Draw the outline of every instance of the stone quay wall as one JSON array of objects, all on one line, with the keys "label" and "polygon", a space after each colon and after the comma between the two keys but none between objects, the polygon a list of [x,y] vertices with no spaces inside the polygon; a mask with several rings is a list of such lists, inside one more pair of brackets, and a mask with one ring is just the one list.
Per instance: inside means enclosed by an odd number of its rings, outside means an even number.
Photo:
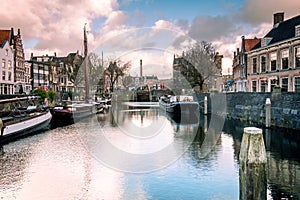
[{"label": "stone quay wall", "polygon": [[[200,111],[204,112],[203,111],[204,105],[203,101],[205,96],[209,97],[208,98],[208,112],[219,115],[225,116],[230,119],[236,119],[252,123],[256,125],[265,126],[266,116],[266,99],[270,97],[271,103],[271,127],[280,127],[300,130],[300,93],[255,93],[239,92],[237,93],[197,93],[195,97],[196,97],[200,104]],[[211,102],[219,95],[223,95],[227,96],[222,98],[226,102],[218,102],[226,106],[226,111],[221,113],[217,111],[214,111],[211,107]]]}]

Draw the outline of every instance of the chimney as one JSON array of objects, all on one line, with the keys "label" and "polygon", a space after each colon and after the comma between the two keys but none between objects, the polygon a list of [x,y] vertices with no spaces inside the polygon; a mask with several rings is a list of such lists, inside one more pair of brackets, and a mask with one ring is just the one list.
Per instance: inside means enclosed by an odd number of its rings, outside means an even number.
[{"label": "chimney", "polygon": [[276,26],[275,25],[280,23],[284,21],[284,12],[278,12],[280,13],[276,13],[272,16],[274,16],[274,21],[273,19],[274,24],[272,25]]},{"label": "chimney", "polygon": [[12,45],[14,45],[14,31],[13,27],[11,27],[10,38],[9,44]]},{"label": "chimney", "polygon": [[20,35],[20,29],[18,29],[18,35]]},{"label": "chimney", "polygon": [[33,57],[33,53],[31,53],[31,60]]},{"label": "chimney", "polygon": [[54,54],[55,58],[57,55],[55,51]]},{"label": "chimney", "polygon": [[142,77],[142,59],[140,59],[140,77]]},{"label": "chimney", "polygon": [[242,43],[241,50],[242,52],[246,52],[245,40],[245,36],[242,36],[241,39],[242,39]]}]

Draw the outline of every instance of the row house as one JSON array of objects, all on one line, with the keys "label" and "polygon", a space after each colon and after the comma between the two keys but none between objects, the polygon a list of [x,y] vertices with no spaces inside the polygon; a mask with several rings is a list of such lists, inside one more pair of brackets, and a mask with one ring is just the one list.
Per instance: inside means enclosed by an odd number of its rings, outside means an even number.
[{"label": "row house", "polygon": [[14,92],[14,68],[13,70],[14,62],[14,52],[12,47],[9,42],[10,38],[10,30],[0,30],[0,58],[1,62],[0,75],[1,73],[0,82],[0,93],[1,95],[6,94],[13,94]]},{"label": "row house", "polygon": [[241,49],[237,48],[237,51],[235,52],[234,53],[232,69],[233,69],[233,82],[234,84],[232,89],[236,92],[246,92],[247,90],[247,56],[246,52],[250,51],[250,50],[260,42],[260,39],[256,38],[250,39],[246,39],[243,35],[242,38]]},{"label": "row house", "polygon": [[0,30],[0,34],[1,56],[1,63],[2,61],[1,67],[0,94],[12,94],[21,92],[21,93],[25,92],[24,88],[29,90],[31,89],[26,86],[30,86],[28,77],[30,73],[26,65],[23,46],[20,30],[20,28],[15,36],[13,27],[12,28],[9,30]]},{"label": "row house", "polygon": [[246,52],[247,58],[247,73],[248,91],[253,92],[272,92],[275,86],[280,87],[282,92],[300,92],[300,15],[284,21],[284,13],[276,13],[274,16],[274,24],[272,29],[262,38],[258,44],[253,47],[250,51]]},{"label": "row house", "polygon": [[26,61],[29,63],[31,71],[31,76],[30,78],[31,82],[31,86],[33,89],[38,88],[44,88],[47,92],[49,88],[50,90],[50,73],[51,69],[50,66],[50,62],[53,58],[53,56],[47,56],[49,55],[43,56],[33,56],[33,54],[31,54],[31,57],[29,61]]},{"label": "row house", "polygon": [[22,40],[21,38],[20,29],[18,29],[18,31],[17,35],[14,35],[14,30],[15,29],[11,28],[11,37],[13,37],[11,44],[13,46],[14,52],[14,76],[15,82],[20,83],[25,83],[25,76],[26,72],[25,63],[25,57]]},{"label": "row house", "polygon": [[83,59],[78,51],[75,53],[70,53],[65,57],[57,57],[55,52],[53,56],[45,55],[47,56],[34,56],[31,53],[31,59],[26,62],[30,63],[30,67],[32,72],[31,75],[31,84],[32,88],[42,88],[46,90],[51,90],[55,92],[75,92],[76,76],[76,72],[81,65]]}]

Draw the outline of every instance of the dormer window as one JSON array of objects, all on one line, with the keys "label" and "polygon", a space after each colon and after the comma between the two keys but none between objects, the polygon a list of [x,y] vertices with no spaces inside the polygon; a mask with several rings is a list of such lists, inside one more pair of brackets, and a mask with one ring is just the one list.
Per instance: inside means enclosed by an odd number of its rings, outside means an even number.
[{"label": "dormer window", "polygon": [[300,36],[300,25],[296,25],[298,26],[295,26],[295,37],[296,37]]},{"label": "dormer window", "polygon": [[262,38],[261,41],[261,46],[264,47],[268,45],[272,39],[271,37],[264,37],[266,38]]}]

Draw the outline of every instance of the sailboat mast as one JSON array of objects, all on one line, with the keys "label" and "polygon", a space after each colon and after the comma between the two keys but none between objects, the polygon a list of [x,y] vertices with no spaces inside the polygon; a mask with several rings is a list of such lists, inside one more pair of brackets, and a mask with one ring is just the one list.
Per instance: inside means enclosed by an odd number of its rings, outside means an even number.
[{"label": "sailboat mast", "polygon": [[88,102],[89,91],[88,76],[88,51],[87,38],[86,27],[86,23],[84,26],[84,53],[85,69],[85,101]]}]

